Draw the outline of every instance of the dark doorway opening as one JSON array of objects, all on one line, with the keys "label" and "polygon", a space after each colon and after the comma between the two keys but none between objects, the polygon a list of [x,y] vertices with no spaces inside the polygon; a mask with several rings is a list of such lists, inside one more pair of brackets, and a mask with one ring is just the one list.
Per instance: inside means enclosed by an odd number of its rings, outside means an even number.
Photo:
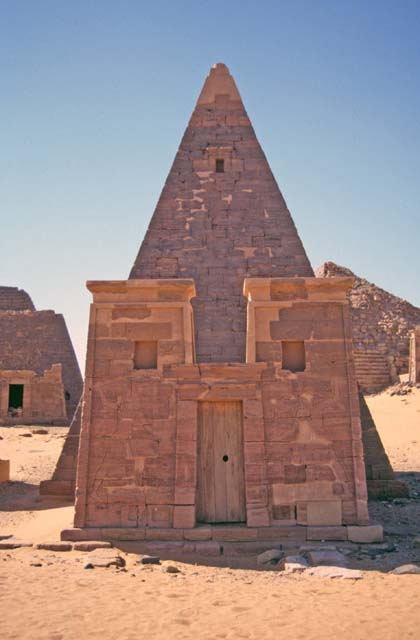
[{"label": "dark doorway opening", "polygon": [[23,407],[23,403],[24,385],[22,384],[9,384],[9,409],[17,409]]}]

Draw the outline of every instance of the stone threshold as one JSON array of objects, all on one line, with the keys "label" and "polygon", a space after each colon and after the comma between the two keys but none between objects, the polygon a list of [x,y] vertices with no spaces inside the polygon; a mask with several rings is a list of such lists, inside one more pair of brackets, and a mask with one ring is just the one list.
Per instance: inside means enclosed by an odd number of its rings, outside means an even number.
[{"label": "stone threshold", "polygon": [[[189,529],[157,528],[124,528],[112,527],[78,528],[66,529],[61,532],[61,541],[76,541],[101,540],[121,542],[138,542],[156,544],[162,548],[163,542],[166,549],[193,551],[199,551],[200,543],[214,543],[222,547],[227,543],[244,543],[248,546],[258,544],[271,545],[294,542],[300,543],[316,541],[345,541],[363,543],[381,542],[383,538],[383,527],[378,523],[368,525],[312,526],[257,527],[212,525],[205,525]],[[204,551],[206,545],[201,549]]]}]

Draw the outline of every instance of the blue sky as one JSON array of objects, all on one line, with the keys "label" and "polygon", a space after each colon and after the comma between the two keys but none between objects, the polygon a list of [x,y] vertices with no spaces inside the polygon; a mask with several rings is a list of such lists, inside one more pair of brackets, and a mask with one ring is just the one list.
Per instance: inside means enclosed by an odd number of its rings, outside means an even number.
[{"label": "blue sky", "polygon": [[0,284],[25,287],[39,309],[52,308],[64,314],[82,365],[84,358],[90,297],[84,286],[86,279],[126,279],[206,74],[212,64],[221,60],[229,66],[314,267],[331,259],[420,306],[420,157],[420,4],[419,0],[287,1],[156,1],[0,0]]}]

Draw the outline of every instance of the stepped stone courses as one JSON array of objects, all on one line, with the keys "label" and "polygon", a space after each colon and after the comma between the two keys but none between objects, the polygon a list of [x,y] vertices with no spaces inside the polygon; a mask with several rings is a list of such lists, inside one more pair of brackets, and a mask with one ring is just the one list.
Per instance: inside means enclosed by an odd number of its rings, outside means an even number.
[{"label": "stepped stone courses", "polygon": [[82,536],[106,537],[112,531],[153,540],[169,540],[168,544],[184,546],[183,539],[202,540],[198,523],[243,523],[246,527],[233,527],[231,540],[268,540],[291,536],[307,539],[331,535],[346,539],[346,525],[362,525],[368,522],[366,486],[359,404],[352,354],[350,315],[346,294],[353,282],[349,277],[315,278],[290,215],[254,133],[233,80],[225,64],[216,65],[206,80],[128,281],[87,282],[94,299],[91,309],[76,489],[75,533]]},{"label": "stepped stone courses", "polygon": [[25,311],[23,310],[35,311],[35,307],[28,293],[16,287],[12,287],[0,286],[0,310],[7,311]]},{"label": "stepped stone courses", "polygon": [[356,278],[349,292],[354,347],[353,352],[357,379],[361,389],[365,392],[377,392],[394,382],[399,374],[407,373],[409,368],[409,346],[410,334],[420,322],[420,309],[400,298],[387,292],[366,280],[357,276],[349,269],[327,261],[316,270],[317,277],[326,277],[347,276]]},{"label": "stepped stone courses", "polygon": [[[66,424],[73,415],[82,392],[82,378],[63,316],[52,311],[37,311],[27,293],[14,287],[0,287],[0,423],[39,423],[50,422]],[[24,385],[23,396],[23,407],[9,408],[9,385]]]}]

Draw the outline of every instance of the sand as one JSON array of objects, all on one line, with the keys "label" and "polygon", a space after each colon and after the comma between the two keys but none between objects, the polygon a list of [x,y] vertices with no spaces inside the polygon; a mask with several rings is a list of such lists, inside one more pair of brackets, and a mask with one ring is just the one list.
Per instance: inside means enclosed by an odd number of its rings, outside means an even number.
[{"label": "sand", "polygon": [[366,397],[367,403],[373,415],[383,443],[394,469],[399,472],[420,471],[420,388],[413,388],[410,393],[404,396],[391,395],[392,391],[386,391],[380,394]]},{"label": "sand", "polygon": [[[0,552],[0,638],[64,640],[76,638],[126,639],[237,638],[259,639],[280,638],[284,640],[306,639],[401,640],[418,637],[420,624],[420,575],[395,576],[389,573],[390,563],[401,564],[410,547],[410,559],[420,561],[420,550],[412,549],[412,537],[392,539],[406,541],[399,554],[388,554],[387,561],[380,559],[363,564],[363,579],[357,581],[314,577],[305,574],[287,575],[273,568],[261,570],[237,559],[227,560],[224,567],[213,566],[198,556],[188,561],[163,560],[163,565],[177,565],[180,574],[165,574],[162,566],[146,567],[137,564],[137,554],[115,550],[127,561],[126,571],[112,568],[83,569],[91,555],[80,552],[52,552],[26,548]],[[59,539],[59,531],[71,523],[73,508],[58,502],[40,500],[37,491],[39,480],[49,477],[61,448],[66,429],[54,428],[46,435],[34,435],[30,438],[21,437],[18,433],[32,431],[27,428],[0,429],[0,457],[11,457],[13,483],[0,488],[0,532],[36,542]],[[390,396],[389,392],[367,398],[391,461],[399,472],[416,474],[420,473],[420,388],[405,396]],[[413,534],[420,533],[420,522],[412,523],[417,501],[375,505],[375,517],[397,520]],[[404,525],[407,512],[412,520]]]}]

